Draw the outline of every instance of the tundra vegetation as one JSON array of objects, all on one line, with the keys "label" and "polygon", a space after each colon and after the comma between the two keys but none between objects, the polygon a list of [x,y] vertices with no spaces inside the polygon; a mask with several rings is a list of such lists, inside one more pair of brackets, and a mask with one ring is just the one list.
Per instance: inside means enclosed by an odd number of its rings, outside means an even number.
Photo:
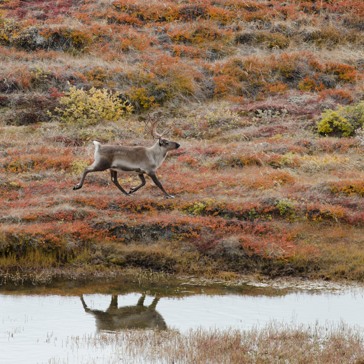
[{"label": "tundra vegetation", "polygon": [[[18,1],[2,0],[0,5],[0,275],[2,283],[49,282],[53,280],[100,276],[140,269],[177,275],[185,274],[232,279],[246,273],[269,277],[286,276],[364,281],[364,161],[363,157],[364,89],[364,60],[363,56],[364,2],[353,0],[324,1],[157,0],[150,2],[139,0]],[[149,114],[161,118],[163,126],[174,125],[168,139],[178,142],[182,147],[171,152],[156,174],[174,200],[166,200],[151,180],[131,197],[124,197],[110,182],[108,172],[89,174],[83,190],[71,191],[84,168],[93,162],[93,140],[106,144],[133,146],[154,144],[143,128]],[[126,174],[120,177],[120,183],[128,188],[139,184],[139,178]]]},{"label": "tundra vegetation", "polygon": [[[216,329],[192,329],[187,332],[180,332],[174,329],[166,330],[125,330],[115,333],[104,332],[80,336],[71,335],[64,343],[64,351],[73,353],[78,352],[77,359],[94,364],[101,358],[105,363],[116,364],[123,358],[127,357],[130,364],[137,364],[145,362],[152,364],[167,364],[174,363],[178,364],[193,363],[201,364],[217,362],[223,364],[278,363],[306,364],[317,363],[330,363],[334,364],[347,363],[358,364],[363,363],[364,354],[363,339],[358,331],[344,325],[307,326],[303,325],[285,325],[274,322],[262,328],[255,327],[246,331],[235,329],[220,330]],[[106,350],[98,354],[97,360],[80,353],[102,349]],[[50,362],[66,364],[69,359],[52,358]]]}]

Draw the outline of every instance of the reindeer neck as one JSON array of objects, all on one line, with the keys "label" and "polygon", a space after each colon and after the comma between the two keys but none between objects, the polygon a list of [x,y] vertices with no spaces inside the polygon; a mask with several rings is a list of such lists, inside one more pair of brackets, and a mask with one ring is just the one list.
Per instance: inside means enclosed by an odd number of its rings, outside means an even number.
[{"label": "reindeer neck", "polygon": [[168,152],[160,147],[159,142],[158,140],[152,147],[148,148],[148,150],[150,155],[158,166],[162,163],[166,156]]}]

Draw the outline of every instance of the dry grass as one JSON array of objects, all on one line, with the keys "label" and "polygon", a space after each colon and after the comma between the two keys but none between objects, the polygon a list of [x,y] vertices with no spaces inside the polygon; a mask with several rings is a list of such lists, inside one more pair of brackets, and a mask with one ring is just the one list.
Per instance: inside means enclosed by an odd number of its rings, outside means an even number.
[{"label": "dry grass", "polygon": [[363,362],[364,358],[363,340],[359,330],[348,328],[343,324],[339,326],[321,326],[317,325],[310,327],[302,325],[284,325],[277,323],[272,323],[261,329],[255,328],[249,331],[208,329],[199,328],[183,334],[173,330],[163,331],[125,331],[111,335],[107,334],[99,334],[83,337],[72,337],[67,346],[73,349],[101,347],[105,350],[111,348],[112,353],[103,358],[105,363],[119,363],[122,358],[127,358],[128,363],[174,363],[178,364],[191,363],[201,364],[206,363],[238,364],[247,363],[318,363],[322,364],[347,363],[359,364]]}]

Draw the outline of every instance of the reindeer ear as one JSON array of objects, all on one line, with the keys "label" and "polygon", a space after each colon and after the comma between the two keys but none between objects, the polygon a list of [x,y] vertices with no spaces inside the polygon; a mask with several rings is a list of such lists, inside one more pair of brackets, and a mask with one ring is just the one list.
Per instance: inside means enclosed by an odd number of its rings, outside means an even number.
[{"label": "reindeer ear", "polygon": [[163,144],[162,138],[161,140],[159,137],[159,146],[162,146]]}]

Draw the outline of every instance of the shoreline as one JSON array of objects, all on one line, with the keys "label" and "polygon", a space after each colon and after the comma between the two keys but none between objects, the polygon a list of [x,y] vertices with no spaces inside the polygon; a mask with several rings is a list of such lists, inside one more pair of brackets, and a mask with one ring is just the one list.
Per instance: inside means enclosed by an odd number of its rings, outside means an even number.
[{"label": "shoreline", "polygon": [[[103,291],[102,286],[109,287],[120,284],[125,285],[129,285],[137,289],[146,286],[150,286],[161,287],[165,286],[202,287],[222,287],[270,290],[278,290],[287,292],[303,291],[340,293],[350,290],[354,291],[363,289],[364,285],[360,282],[345,280],[335,280],[331,281],[320,279],[312,279],[300,277],[280,277],[270,278],[255,274],[234,274],[234,278],[227,278],[222,275],[215,277],[208,277],[192,275],[177,275],[160,272],[154,272],[150,270],[134,269],[112,270],[88,273],[79,271],[62,271],[62,270],[42,272],[30,272],[23,275],[17,275],[12,276],[5,274],[0,274],[0,292],[4,293],[9,292],[19,292],[30,289],[33,290],[51,290],[54,288],[65,286],[83,288],[81,287],[96,286],[98,291]],[[105,287],[105,292],[109,289]]]}]

